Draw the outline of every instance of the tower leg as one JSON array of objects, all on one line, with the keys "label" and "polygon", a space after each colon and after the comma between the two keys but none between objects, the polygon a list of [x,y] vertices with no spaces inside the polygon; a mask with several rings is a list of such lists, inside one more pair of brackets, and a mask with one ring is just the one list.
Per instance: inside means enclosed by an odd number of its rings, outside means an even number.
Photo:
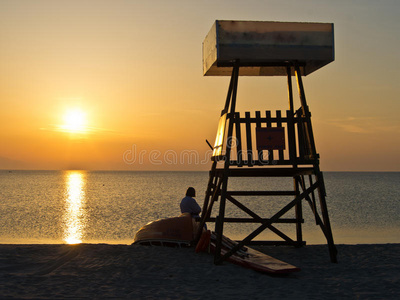
[{"label": "tower leg", "polygon": [[322,172],[318,172],[318,174],[316,174],[317,178],[317,179],[320,183],[320,188],[318,188],[318,192],[320,201],[321,212],[325,229],[324,233],[326,237],[329,249],[330,256],[331,262],[336,263],[337,263],[337,250],[334,243],[333,236],[330,223],[327,206],[325,198],[325,194],[324,183],[323,179]]},{"label": "tower leg", "polygon": [[[222,181],[222,185],[220,201],[220,207],[215,229],[217,238],[216,243],[216,249],[214,257],[214,263],[218,264],[222,263],[221,251],[223,230],[225,212],[226,198],[227,194],[228,176],[229,169],[230,165],[230,161],[231,147],[229,144],[230,141],[227,141],[227,144],[225,156],[224,169]],[[229,106],[230,101],[230,116],[228,125],[227,138],[232,137],[234,124],[233,120],[233,116],[235,112],[238,81],[239,71],[239,61],[237,60],[233,68],[231,78],[231,83],[229,88],[227,101],[225,107],[226,110]]]},{"label": "tower leg", "polygon": [[225,212],[226,200],[226,195],[228,179],[224,174],[223,182],[222,183],[221,196],[220,201],[219,214],[216,219],[215,227],[216,237],[216,248],[214,258],[214,264],[222,264],[221,253],[222,241]]},{"label": "tower leg", "polygon": [[195,238],[195,242],[196,244],[199,240],[201,236],[206,220],[209,216],[211,212],[214,201],[214,196],[216,193],[217,185],[217,178],[215,175],[216,165],[216,161],[214,161],[209,175],[209,179],[206,192],[202,210],[201,215],[200,224],[197,232]]},{"label": "tower leg", "polygon": [[[300,201],[295,205],[296,225],[296,229],[297,245],[298,247],[302,246],[303,241],[302,230],[302,221],[303,217],[302,208],[302,202]],[[299,180],[300,179],[298,176],[294,178],[294,185],[296,196],[299,196],[300,193],[299,188],[300,183]]]}]

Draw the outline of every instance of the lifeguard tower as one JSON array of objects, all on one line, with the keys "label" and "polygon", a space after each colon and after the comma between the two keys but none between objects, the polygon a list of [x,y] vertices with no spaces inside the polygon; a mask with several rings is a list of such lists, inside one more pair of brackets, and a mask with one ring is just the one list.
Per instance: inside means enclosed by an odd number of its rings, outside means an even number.
[{"label": "lifeguard tower", "polygon": [[[302,77],[315,71],[334,60],[334,47],[333,24],[327,23],[272,22],[256,21],[221,21],[217,20],[203,42],[203,70],[205,76],[231,76],[225,105],[221,113],[215,142],[212,155],[212,165],[201,218],[201,222],[215,222],[215,230],[217,238],[214,261],[217,265],[228,258],[242,247],[249,244],[290,245],[300,247],[305,244],[302,233],[303,213],[303,202],[308,203],[317,224],[321,229],[327,241],[331,261],[336,262],[337,253],[333,238],[325,197],[326,197],[323,176],[319,166],[319,156],[316,150],[311,121],[311,116],[306,100]],[[289,109],[284,112],[278,111],[274,114],[270,111],[241,114],[235,110],[239,76],[285,76],[287,80]],[[274,177],[293,181],[293,190],[235,190],[228,184],[231,177],[242,178],[262,177],[267,180]],[[259,226],[229,251],[222,256],[221,249],[224,224],[230,222],[239,224],[256,222]],[[268,202],[268,197],[282,197],[281,208],[268,217],[263,216],[246,206],[246,201],[256,196],[259,207]],[[271,241],[255,241],[254,238],[267,229],[277,235],[280,239]],[[247,214],[248,218],[225,217],[225,213],[233,205]],[[281,223],[294,224],[295,238],[290,237],[275,225]],[[292,83],[292,76],[296,77],[300,104],[299,108],[295,108]],[[213,207],[219,205],[217,217],[211,217]],[[283,218],[290,210],[295,217]]]}]

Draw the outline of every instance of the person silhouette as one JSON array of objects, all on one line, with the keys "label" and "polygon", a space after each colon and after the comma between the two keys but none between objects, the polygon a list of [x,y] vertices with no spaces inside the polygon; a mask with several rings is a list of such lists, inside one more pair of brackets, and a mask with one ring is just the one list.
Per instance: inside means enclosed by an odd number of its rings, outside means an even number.
[{"label": "person silhouette", "polygon": [[192,217],[196,219],[200,218],[201,207],[198,204],[194,198],[196,195],[195,189],[193,187],[189,187],[186,192],[186,196],[182,199],[180,205],[181,213],[190,213]]}]

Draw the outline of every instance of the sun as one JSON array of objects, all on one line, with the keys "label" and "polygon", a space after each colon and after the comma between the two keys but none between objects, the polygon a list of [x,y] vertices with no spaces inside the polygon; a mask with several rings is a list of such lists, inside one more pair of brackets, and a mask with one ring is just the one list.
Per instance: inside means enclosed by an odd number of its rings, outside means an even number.
[{"label": "sun", "polygon": [[79,109],[69,109],[64,115],[63,121],[64,121],[63,125],[61,127],[62,130],[66,132],[73,133],[85,133],[88,131],[87,124],[87,120],[86,113]]}]

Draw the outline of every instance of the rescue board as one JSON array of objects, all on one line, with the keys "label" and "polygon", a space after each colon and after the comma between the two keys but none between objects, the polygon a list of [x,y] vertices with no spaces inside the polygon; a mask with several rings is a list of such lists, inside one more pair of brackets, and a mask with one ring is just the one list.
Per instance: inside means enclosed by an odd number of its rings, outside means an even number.
[{"label": "rescue board", "polygon": [[[226,260],[238,265],[255,270],[261,272],[271,274],[286,274],[300,271],[300,268],[279,260],[249,247],[243,247]],[[221,254],[224,255],[238,243],[230,239],[223,235],[222,241]],[[209,244],[210,250],[213,254],[215,252],[216,244],[216,236],[214,232],[212,232],[210,238],[210,242]]]}]

